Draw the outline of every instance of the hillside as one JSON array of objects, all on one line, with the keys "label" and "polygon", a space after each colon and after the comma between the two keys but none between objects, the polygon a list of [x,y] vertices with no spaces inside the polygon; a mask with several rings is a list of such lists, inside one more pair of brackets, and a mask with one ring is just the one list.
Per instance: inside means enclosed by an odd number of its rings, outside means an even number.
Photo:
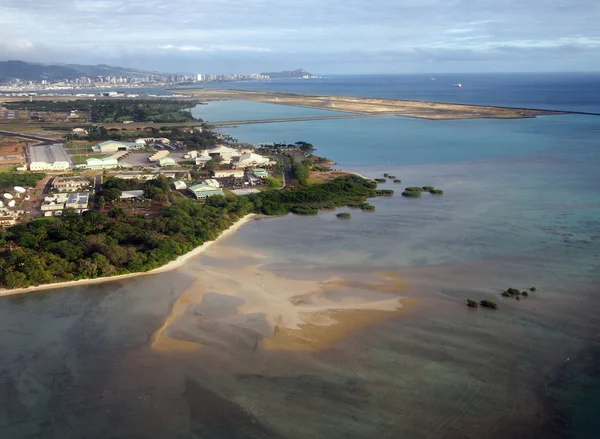
[{"label": "hillside", "polygon": [[301,78],[306,76],[311,77],[315,76],[308,72],[303,69],[298,69],[291,71],[271,72],[261,73],[261,75],[267,76],[273,79],[286,79]]},{"label": "hillside", "polygon": [[78,77],[85,76],[97,77],[98,76],[126,76],[145,75],[150,73],[133,69],[103,65],[80,65],[76,64],[64,65],[46,65],[38,63],[31,63],[22,61],[10,60],[8,61],[0,61],[0,82],[15,78],[27,81],[31,81],[50,80],[48,81],[71,79]]}]

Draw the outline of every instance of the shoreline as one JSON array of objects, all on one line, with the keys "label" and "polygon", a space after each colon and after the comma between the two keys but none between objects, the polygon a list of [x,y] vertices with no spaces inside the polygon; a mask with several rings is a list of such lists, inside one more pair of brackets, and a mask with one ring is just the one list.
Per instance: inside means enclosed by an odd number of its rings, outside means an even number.
[{"label": "shoreline", "polygon": [[107,277],[102,277],[91,279],[84,279],[69,281],[52,283],[15,289],[0,289],[0,297],[4,297],[47,290],[104,283],[114,281],[121,280],[167,272],[181,267],[191,259],[205,252],[210,246],[223,238],[228,236],[238,231],[241,227],[250,222],[258,215],[255,214],[249,214],[241,218],[227,229],[222,232],[215,240],[206,242],[187,253],[182,255],[162,266],[146,272],[131,273]]}]

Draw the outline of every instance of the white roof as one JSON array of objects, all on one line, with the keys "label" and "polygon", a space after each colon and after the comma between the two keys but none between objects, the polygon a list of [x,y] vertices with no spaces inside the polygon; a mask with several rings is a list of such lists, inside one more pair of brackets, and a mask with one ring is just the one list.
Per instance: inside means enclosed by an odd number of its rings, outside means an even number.
[{"label": "white roof", "polygon": [[132,190],[130,191],[123,191],[120,198],[122,199],[131,198],[143,197],[144,193],[144,191],[142,190]]},{"label": "white roof", "polygon": [[259,160],[257,161],[263,160],[267,160],[266,158],[258,154],[252,153],[247,153],[242,155],[241,156],[239,160],[239,161],[250,160]]},{"label": "white roof", "polygon": [[209,154],[220,153],[234,153],[238,152],[238,151],[232,148],[230,148],[224,145],[220,145],[208,151]]}]

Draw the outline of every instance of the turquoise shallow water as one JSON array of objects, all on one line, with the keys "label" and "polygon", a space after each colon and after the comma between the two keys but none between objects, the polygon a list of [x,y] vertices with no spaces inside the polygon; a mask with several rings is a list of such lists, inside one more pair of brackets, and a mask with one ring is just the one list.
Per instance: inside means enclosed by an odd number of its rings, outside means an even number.
[{"label": "turquoise shallow water", "polygon": [[[415,200],[395,196],[372,200],[377,210],[369,214],[350,209],[352,220],[340,222],[331,211],[312,217],[285,216],[252,222],[222,244],[227,247],[248,249],[264,254],[263,268],[284,277],[337,277],[365,283],[379,271],[394,272],[410,282],[409,290],[390,293],[413,297],[417,302],[406,314],[365,327],[326,350],[314,352],[270,352],[256,349],[255,334],[238,326],[197,318],[185,327],[175,327],[169,335],[185,340],[193,333],[207,341],[203,352],[158,353],[149,349],[150,335],[161,326],[175,299],[195,281],[195,273],[216,262],[202,256],[178,271],[121,282],[0,299],[0,437],[21,438],[47,437],[358,438],[593,438],[597,431],[597,362],[600,301],[597,285],[600,269],[599,118],[580,116],[563,116],[524,120],[432,121],[398,118],[374,118],[245,126],[227,131],[244,142],[308,140],[341,166],[376,178],[387,171],[402,179],[402,184],[387,183],[382,187],[398,189],[411,185],[433,185],[446,191],[440,198],[426,194]],[[521,302],[499,298],[499,291],[512,285],[524,288],[535,285],[539,291]],[[463,305],[465,297],[490,298],[501,304],[498,311],[470,310]],[[233,119],[251,118],[253,107],[236,109]],[[237,259],[220,263],[243,266],[245,262]],[[201,316],[203,307],[191,309],[191,316]]]},{"label": "turquoise shallow water", "polygon": [[438,121],[393,117],[282,123],[278,124],[246,125],[227,129],[235,138],[252,143],[275,141],[292,143],[299,140],[308,141],[319,147],[318,153],[327,156],[345,166],[420,164],[469,161],[510,156],[520,156],[546,150],[574,148],[580,148],[584,145],[598,145],[600,118],[592,116],[574,116],[570,115],[530,119],[502,120],[482,119],[476,120]]},{"label": "turquoise shallow water", "polygon": [[201,118],[207,122],[220,122],[224,121],[274,119],[303,117],[330,116],[345,114],[339,112],[326,110],[270,104],[255,102],[232,100],[234,101],[213,101],[209,102],[204,105],[198,105],[191,110],[193,116]]}]

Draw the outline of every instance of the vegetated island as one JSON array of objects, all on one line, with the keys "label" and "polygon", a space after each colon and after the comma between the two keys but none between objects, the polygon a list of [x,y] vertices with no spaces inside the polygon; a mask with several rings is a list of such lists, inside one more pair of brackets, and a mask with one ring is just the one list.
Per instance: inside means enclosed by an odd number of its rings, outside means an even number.
[{"label": "vegetated island", "polygon": [[[250,214],[280,215],[292,212],[299,214],[313,214],[319,210],[351,205],[357,205],[366,210],[374,208],[364,200],[376,196],[376,183],[355,175],[342,176],[324,183],[309,183],[307,166],[298,162],[292,162],[293,185],[285,190],[270,190],[245,196],[226,195],[209,197],[202,204],[169,189],[170,181],[162,176],[146,183],[145,194],[148,198],[160,200],[158,216],[149,217],[139,214],[129,214],[117,207],[108,210],[107,214],[94,210],[88,210],[79,215],[74,210],[66,209],[61,217],[44,217],[0,230],[0,287],[5,289],[0,294],[10,294],[10,290],[86,279],[105,278],[109,280],[114,276],[148,272],[158,269],[215,239],[223,232]],[[97,194],[97,202],[109,202],[128,184],[117,178],[112,178],[104,184],[102,191]]]},{"label": "vegetated island", "polygon": [[[186,89],[185,93],[196,97],[204,101],[229,100],[243,100],[332,110],[342,112],[347,112],[366,116],[389,115],[441,120],[446,119],[506,118],[527,118],[545,115],[565,114],[565,112],[533,109],[526,109],[434,102],[415,101],[357,97],[312,95],[248,90],[238,90]],[[175,93],[181,92],[181,90],[169,90]]]}]

